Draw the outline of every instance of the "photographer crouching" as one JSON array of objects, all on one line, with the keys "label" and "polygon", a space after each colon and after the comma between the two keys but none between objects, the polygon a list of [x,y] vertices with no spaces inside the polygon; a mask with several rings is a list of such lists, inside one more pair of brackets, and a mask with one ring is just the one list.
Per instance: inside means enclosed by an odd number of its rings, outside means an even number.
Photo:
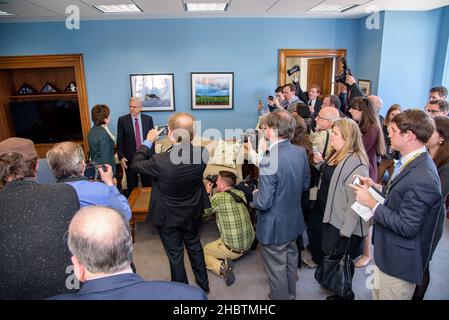
[{"label": "photographer crouching", "polygon": [[100,176],[102,182],[98,181],[90,181],[84,174],[86,167],[84,153],[82,147],[78,144],[71,142],[63,142],[55,145],[52,149],[47,152],[46,158],[58,182],[63,182],[69,184],[76,190],[80,203],[81,207],[96,205],[108,206],[121,212],[127,221],[131,219],[131,210],[127,199],[118,190],[113,181],[113,172],[112,167],[108,164],[100,165],[95,168],[95,176]]},{"label": "photographer crouching", "polygon": [[236,260],[248,252],[255,238],[255,234],[247,207],[247,201],[243,191],[234,188],[237,179],[235,174],[229,171],[220,171],[217,176],[208,177],[210,181],[206,187],[207,193],[210,195],[215,186],[217,192],[211,199],[211,208],[206,209],[202,217],[205,218],[215,213],[216,215],[216,221],[220,234],[220,238],[203,246],[206,264],[206,268],[224,279],[227,286],[233,285],[235,278],[232,268],[232,260]]}]

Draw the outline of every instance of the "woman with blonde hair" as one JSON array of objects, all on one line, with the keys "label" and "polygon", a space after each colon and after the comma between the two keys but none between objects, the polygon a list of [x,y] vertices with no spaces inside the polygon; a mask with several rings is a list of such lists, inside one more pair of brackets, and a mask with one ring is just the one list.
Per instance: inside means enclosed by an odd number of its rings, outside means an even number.
[{"label": "woman with blonde hair", "polygon": [[[368,233],[369,224],[361,218],[351,207],[356,200],[356,194],[350,186],[353,182],[355,176],[367,176],[369,171],[368,166],[368,159],[362,141],[362,135],[356,122],[350,119],[339,119],[333,123],[330,144],[333,150],[324,161],[320,153],[314,153],[314,160],[316,167],[322,173],[317,198],[320,207],[324,208],[323,221],[321,232],[321,249],[323,256],[331,255],[337,259],[343,256],[348,245],[348,253],[353,258],[359,254],[358,250],[364,238]],[[337,300],[354,299],[354,292],[344,297],[336,295],[327,297],[328,300]]]}]

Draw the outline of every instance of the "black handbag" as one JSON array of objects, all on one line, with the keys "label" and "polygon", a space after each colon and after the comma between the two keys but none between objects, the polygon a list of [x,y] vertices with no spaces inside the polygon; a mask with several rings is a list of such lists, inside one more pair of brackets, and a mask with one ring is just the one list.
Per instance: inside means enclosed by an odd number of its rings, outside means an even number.
[{"label": "black handbag", "polygon": [[343,256],[338,258],[332,253],[327,256],[323,256],[322,263],[317,268],[314,275],[319,284],[323,287],[331,291],[335,294],[342,297],[346,297],[353,294],[352,287],[352,281],[354,273],[354,265],[353,261],[350,257],[348,251],[350,240],[348,240]]}]

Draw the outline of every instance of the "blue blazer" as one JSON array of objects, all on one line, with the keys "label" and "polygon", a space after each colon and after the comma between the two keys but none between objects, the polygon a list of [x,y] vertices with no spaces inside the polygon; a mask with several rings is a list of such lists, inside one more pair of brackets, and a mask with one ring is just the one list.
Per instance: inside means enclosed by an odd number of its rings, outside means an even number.
[{"label": "blue blazer", "polygon": [[74,294],[66,294],[55,296],[48,300],[207,300],[207,296],[202,289],[184,284],[166,281],[144,281],[139,275],[132,273],[127,273],[88,281],[84,283],[78,293]]},{"label": "blue blazer", "polygon": [[376,209],[374,216],[374,225],[373,238],[375,263],[381,271],[389,275],[418,285],[422,285],[423,275],[429,261],[431,247],[441,203],[441,192],[440,183],[436,167],[432,159],[427,153],[423,153],[404,168],[393,181],[384,205],[379,205]]},{"label": "blue blazer", "polygon": [[306,152],[303,148],[293,145],[287,141],[282,141],[269,150],[269,154],[263,158],[260,164],[259,184],[258,191],[255,193],[253,202],[257,211],[257,221],[256,236],[260,243],[264,245],[277,245],[294,240],[306,229],[301,204],[302,193],[309,188],[310,178],[310,170]]}]

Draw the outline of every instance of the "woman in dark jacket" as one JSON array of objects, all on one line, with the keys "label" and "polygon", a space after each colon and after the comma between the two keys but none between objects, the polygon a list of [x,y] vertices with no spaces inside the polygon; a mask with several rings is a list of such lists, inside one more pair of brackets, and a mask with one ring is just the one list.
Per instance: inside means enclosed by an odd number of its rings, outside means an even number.
[{"label": "woman in dark jacket", "polygon": [[114,152],[115,136],[109,131],[108,125],[110,122],[110,110],[107,105],[99,104],[93,107],[91,111],[91,117],[94,124],[88,134],[88,139],[90,159],[93,162],[97,164],[110,164],[113,169],[114,177],[116,173],[116,168],[114,156]]},{"label": "woman in dark jacket", "polygon": [[[377,181],[377,160],[378,156],[386,155],[386,148],[383,133],[380,125],[379,118],[374,108],[367,98],[363,97],[355,97],[350,102],[350,107],[349,112],[354,120],[358,123],[362,135],[362,139],[365,150],[369,160],[369,176],[373,181]],[[356,261],[355,266],[358,267],[364,267],[371,261],[371,236],[365,237],[364,244],[363,255]]]},{"label": "woman in dark jacket", "polygon": [[[445,201],[449,193],[449,118],[445,117],[434,117],[436,129],[427,144],[428,150],[434,161],[437,168],[440,179],[442,192],[442,204],[437,222],[437,224],[433,238],[430,259],[431,259],[436,248],[443,234],[446,215]],[[423,285],[417,286],[416,287],[413,298],[413,300],[423,300],[430,281],[429,263],[424,273]]]}]

